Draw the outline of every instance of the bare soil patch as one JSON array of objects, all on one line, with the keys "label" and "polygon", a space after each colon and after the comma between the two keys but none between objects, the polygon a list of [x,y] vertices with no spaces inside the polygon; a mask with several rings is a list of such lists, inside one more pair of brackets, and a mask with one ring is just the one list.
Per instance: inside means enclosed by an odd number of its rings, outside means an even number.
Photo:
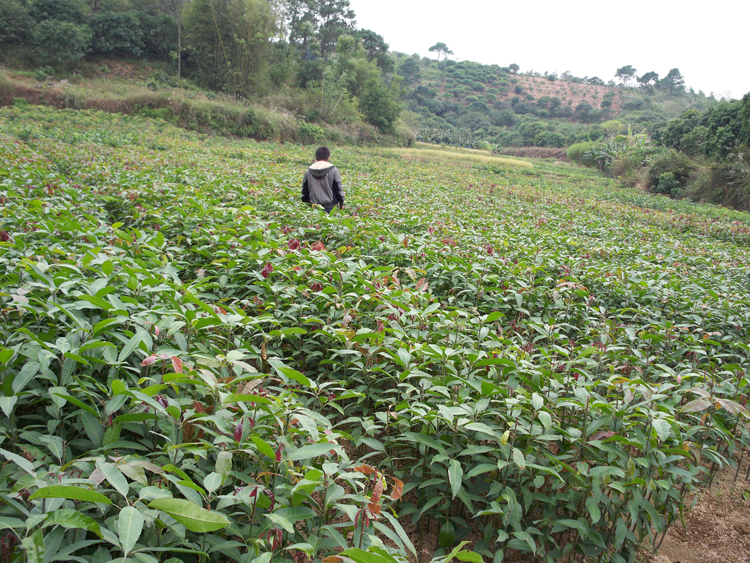
[{"label": "bare soil patch", "polygon": [[740,469],[737,481],[735,482],[736,469],[729,468],[721,471],[715,479],[712,487],[698,490],[692,499],[697,501],[694,507],[686,513],[684,528],[678,520],[670,529],[658,554],[644,554],[643,563],[750,563],[750,502],[744,498],[750,496],[750,484],[744,480],[748,469],[748,460],[746,456]]}]

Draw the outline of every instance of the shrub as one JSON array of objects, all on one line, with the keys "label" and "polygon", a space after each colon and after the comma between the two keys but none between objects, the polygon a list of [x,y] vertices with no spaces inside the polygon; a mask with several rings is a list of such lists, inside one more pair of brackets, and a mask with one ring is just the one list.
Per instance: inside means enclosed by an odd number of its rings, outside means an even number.
[{"label": "shrub", "polygon": [[82,10],[74,0],[34,0],[29,11],[30,16],[38,22],[42,22],[46,20],[54,20],[82,25],[85,21],[85,16]]},{"label": "shrub", "polygon": [[638,110],[643,109],[644,105],[644,101],[639,99],[634,100],[629,100],[623,103],[622,106],[623,110]]},{"label": "shrub", "polygon": [[141,55],[143,50],[143,34],[139,18],[135,12],[128,12],[124,13],[99,14],[93,17],[90,24],[93,36],[92,43],[92,51],[98,54],[124,56],[130,55],[137,57]]},{"label": "shrub", "polygon": [[152,14],[145,11],[140,11],[138,16],[142,33],[142,49],[145,56],[163,59],[167,59],[171,50],[173,49],[177,42],[177,26],[174,19],[164,14]]},{"label": "shrub", "polygon": [[673,149],[668,149],[663,151],[651,160],[648,173],[649,183],[649,187],[653,188],[657,188],[662,177],[668,173],[672,173],[674,178],[681,186],[685,185],[695,169],[695,165],[691,159],[683,153],[677,151]]},{"label": "shrub", "polygon": [[76,24],[68,21],[52,20],[45,20],[38,24],[35,31],[35,42],[45,63],[58,64],[63,67],[76,62],[83,58],[90,48],[91,32],[88,26]]},{"label": "shrub", "polygon": [[302,141],[308,143],[314,143],[319,141],[324,138],[325,132],[321,127],[310,123],[304,122],[300,124],[298,131],[299,136]]},{"label": "shrub", "polygon": [[668,172],[660,175],[654,190],[655,193],[672,196],[678,192],[680,188],[680,184],[673,172]]},{"label": "shrub", "polygon": [[48,66],[45,66],[38,68],[34,75],[36,79],[40,82],[45,82],[49,77],[54,75],[54,69]]},{"label": "shrub", "polygon": [[538,146],[556,148],[562,148],[565,144],[565,137],[560,133],[553,131],[543,131],[536,136],[535,143]]},{"label": "shrub", "polygon": [[569,146],[567,150],[567,157],[572,161],[577,163],[581,163],[581,158],[585,153],[591,151],[595,147],[596,143],[590,142],[584,142],[580,143],[576,143]]},{"label": "shrub", "polygon": [[32,37],[33,22],[24,5],[16,0],[0,0],[0,43],[22,43]]}]

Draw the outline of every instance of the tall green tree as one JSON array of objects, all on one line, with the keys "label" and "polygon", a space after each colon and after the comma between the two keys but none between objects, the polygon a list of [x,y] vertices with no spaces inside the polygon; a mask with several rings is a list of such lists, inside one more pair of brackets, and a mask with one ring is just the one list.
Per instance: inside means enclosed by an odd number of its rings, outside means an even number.
[{"label": "tall green tree", "polygon": [[320,45],[321,55],[325,61],[331,53],[335,50],[336,43],[339,37],[345,33],[354,31],[356,25],[354,12],[350,7],[349,0],[310,0],[317,23],[317,32]]},{"label": "tall green tree", "polygon": [[421,77],[421,68],[419,63],[412,57],[408,57],[399,65],[398,72],[403,78],[404,86],[411,86],[418,83]]},{"label": "tall green tree", "polygon": [[177,74],[178,78],[181,77],[182,49],[183,12],[190,0],[163,0],[166,13],[173,17],[175,20],[177,28],[177,51],[176,55],[177,61]]},{"label": "tall green tree", "polygon": [[622,67],[621,67],[616,70],[615,77],[621,80],[624,85],[628,85],[632,81],[636,75],[636,69],[631,65],[627,65]]},{"label": "tall green tree", "polygon": [[34,40],[45,64],[59,65],[64,68],[81,60],[90,49],[92,34],[88,26],[74,23],[70,21],[62,21],[54,19],[42,20],[34,29]]},{"label": "tall green tree", "polygon": [[30,6],[29,12],[32,18],[38,22],[49,20],[54,20],[73,23],[78,25],[85,23],[85,15],[77,3],[72,0],[35,0]]},{"label": "tall green tree", "polygon": [[271,47],[271,39],[277,31],[277,23],[267,0],[192,0],[185,12],[185,37],[196,78],[212,89],[247,95],[259,93],[265,89],[267,78],[266,70]]},{"label": "tall green tree", "polygon": [[659,74],[653,71],[650,71],[637,78],[637,80],[641,85],[646,86],[653,84],[657,84],[659,80]]},{"label": "tall green tree", "polygon": [[448,55],[452,55],[454,54],[452,50],[450,50],[446,44],[442,42],[439,42],[432,46],[427,50],[430,52],[436,52],[438,57],[438,63],[441,59],[441,56],[446,59]]},{"label": "tall green tree", "polygon": [[29,14],[26,6],[17,0],[0,0],[0,43],[22,43],[26,41],[31,37],[34,23]]},{"label": "tall green tree", "polygon": [[373,31],[365,29],[355,31],[354,36],[360,40],[369,60],[373,60],[383,72],[392,72],[395,66],[393,60],[389,55],[389,45],[385,41],[383,37]]},{"label": "tall green tree", "polygon": [[672,68],[664,78],[659,81],[659,87],[667,91],[670,96],[680,91],[684,90],[684,80],[678,68]]}]

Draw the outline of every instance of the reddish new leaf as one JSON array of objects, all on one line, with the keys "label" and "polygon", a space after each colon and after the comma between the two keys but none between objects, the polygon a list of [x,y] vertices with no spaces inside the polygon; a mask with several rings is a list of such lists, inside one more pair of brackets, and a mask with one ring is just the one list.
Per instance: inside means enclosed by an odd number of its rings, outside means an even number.
[{"label": "reddish new leaf", "polygon": [[175,373],[183,373],[183,364],[182,360],[178,357],[174,356],[171,357],[171,362]]},{"label": "reddish new leaf", "polygon": [[379,504],[383,489],[383,483],[381,479],[377,478],[375,483],[371,497],[371,502],[375,504]]},{"label": "reddish new leaf", "polygon": [[141,366],[147,366],[152,364],[159,358],[155,355],[151,355],[143,360],[141,363]]},{"label": "reddish new leaf", "polygon": [[400,479],[393,478],[394,484],[390,496],[391,500],[399,500],[402,496],[404,484]]}]

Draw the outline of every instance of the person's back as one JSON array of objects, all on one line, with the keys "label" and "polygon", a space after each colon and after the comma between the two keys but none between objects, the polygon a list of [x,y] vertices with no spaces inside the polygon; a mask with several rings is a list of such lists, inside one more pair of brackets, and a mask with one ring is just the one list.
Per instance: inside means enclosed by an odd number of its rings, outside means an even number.
[{"label": "person's back", "polygon": [[316,162],[307,169],[304,176],[302,187],[302,202],[320,205],[329,213],[335,206],[344,207],[344,192],[342,179],[338,169],[329,162],[330,150],[326,147],[319,147],[315,153]]}]

